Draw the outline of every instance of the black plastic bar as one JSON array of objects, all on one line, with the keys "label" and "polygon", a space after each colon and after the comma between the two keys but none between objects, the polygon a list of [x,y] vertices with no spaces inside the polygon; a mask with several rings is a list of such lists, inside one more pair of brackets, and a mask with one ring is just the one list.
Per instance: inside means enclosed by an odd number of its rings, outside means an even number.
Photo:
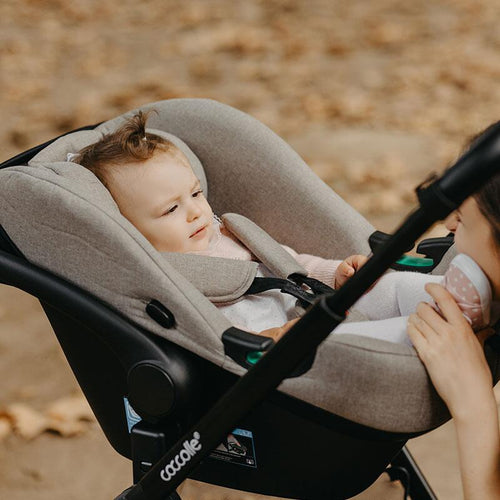
[{"label": "black plastic bar", "polygon": [[[392,263],[391,257],[376,253],[363,268],[364,272],[360,280],[356,275],[334,295],[322,297],[281,340],[220,399],[215,405],[142,479],[137,485],[117,498],[124,500],[162,500],[177,488],[204,457],[208,455],[237,424],[255,404],[261,400],[273,389],[308,355],[316,348],[344,318],[343,314],[336,314],[333,310],[346,311]],[[410,216],[410,223],[419,227],[411,233],[417,237],[425,231],[433,222],[418,210]],[[405,235],[408,231],[406,224],[395,236],[389,253],[397,260],[408,239],[401,245],[402,239],[397,236],[402,230]],[[359,285],[351,285],[356,277]]]},{"label": "black plastic bar", "polygon": [[412,500],[437,500],[437,497],[420,469],[414,459],[407,447],[404,447],[391,463],[391,466],[396,467],[400,467],[406,470],[409,476],[409,494]]},{"label": "black plastic bar", "polygon": [[446,217],[489,179],[500,171],[500,123],[489,129],[475,144],[475,145],[439,178],[431,178],[431,182],[416,189],[421,206],[406,219],[393,236],[378,247],[367,264],[363,267],[334,295],[328,298],[328,305],[335,312],[340,313],[346,310],[354,304],[353,297],[357,300],[360,296],[359,289],[366,291],[401,254],[408,243],[414,243],[433,223]]},{"label": "black plastic bar", "polygon": [[338,314],[342,311],[348,310],[395,261],[400,258],[402,251],[407,245],[408,240],[414,242],[435,222],[424,209],[419,209],[411,214],[404,223],[389,240],[380,246],[372,255],[368,262],[350,278],[346,285],[342,287],[333,295],[327,296],[327,303],[332,310]]},{"label": "black plastic bar", "polygon": [[132,488],[118,496],[116,500],[165,500],[189,475],[201,460],[209,454],[252,408],[282,381],[306,356],[310,355],[344,318],[345,313],[391,265],[404,251],[410,243],[414,243],[433,223],[447,216],[496,172],[500,171],[500,126],[496,126],[440,178],[418,189],[418,193],[421,206],[409,216],[391,238],[380,247],[363,267],[335,294],[323,296],[258,363],[236,382],[233,386],[191,430],[182,437],[160,461]]},{"label": "black plastic bar", "polygon": [[306,353],[310,353],[332,331],[332,324],[336,326],[342,321],[343,317],[333,317],[327,306],[324,297],[300,320],[302,328],[294,328],[273,347],[261,360],[242,377],[231,388],[211,409],[144,477],[133,489],[116,498],[121,499],[164,500],[190,473],[203,457],[209,454],[249,411],[253,407],[260,401],[303,361]]},{"label": "black plastic bar", "polygon": [[[99,333],[100,337],[122,362],[129,366],[142,359],[142,354],[149,356],[155,345],[151,339],[146,338],[143,332],[139,328],[123,317],[121,313],[102,303],[94,297],[71,283],[37,266],[27,262],[24,258],[12,255],[0,249],[0,268],[2,272],[0,283],[18,288],[38,298],[41,302],[49,305],[55,309],[66,314]],[[126,332],[127,343],[123,341],[124,336],[122,332]],[[115,314],[109,315],[110,308]],[[141,345],[145,346],[142,352]],[[168,357],[168,352],[163,354]]]},{"label": "black plastic bar", "polygon": [[[407,237],[410,233],[417,239],[433,222],[421,208],[413,213],[388,243],[389,246],[384,253],[376,253],[355,276],[348,281],[336,294],[323,296],[258,363],[236,382],[233,386],[189,432],[179,440],[163,458],[131,489],[118,496],[116,500],[163,500],[179,486],[189,475],[200,461],[210,453],[250,410],[283,380],[305,357],[313,352],[318,346],[344,318],[344,312],[355,303],[371,285],[401,254],[408,241]],[[409,232],[408,226],[417,227]],[[406,238],[400,237],[402,232]]]}]

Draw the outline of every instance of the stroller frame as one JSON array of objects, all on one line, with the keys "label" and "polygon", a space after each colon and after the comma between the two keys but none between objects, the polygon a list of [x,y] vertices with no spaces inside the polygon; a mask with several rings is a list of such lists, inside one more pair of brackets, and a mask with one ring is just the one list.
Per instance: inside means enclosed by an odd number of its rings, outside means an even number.
[{"label": "stroller frame", "polygon": [[[166,420],[157,425],[153,422],[137,424],[132,430],[130,443],[125,444],[115,431],[114,409],[110,407],[97,411],[92,399],[100,399],[99,389],[100,379],[80,370],[82,352],[91,351],[98,344],[107,346],[108,352],[94,356],[96,364],[106,365],[105,372],[122,371],[139,365],[146,359],[153,369],[145,371],[151,391],[149,397],[164,399],[170,387],[171,375],[161,371],[162,364],[174,365],[187,362],[192,370],[206,369],[209,364],[180,348],[131,324],[118,313],[73,285],[27,262],[4,231],[0,235],[0,279],[3,283],[17,287],[37,297],[41,302],[61,345],[105,432],[117,451],[133,458],[135,486],[116,497],[126,499],[157,499],[173,498],[175,488],[188,476],[212,482],[210,466],[203,473],[197,465],[243,418],[252,418],[252,413],[258,413],[264,397],[279,404],[281,398],[292,399],[277,392],[270,393],[306,356],[311,354],[324,339],[343,319],[344,313],[395,260],[435,221],[443,218],[458,206],[496,171],[495,162],[499,158],[495,150],[498,132],[496,128],[442,177],[419,187],[418,192],[421,205],[402,225],[396,233],[378,249],[364,268],[333,296],[323,296],[307,313],[258,363],[236,382],[236,377],[225,373],[222,388],[232,387],[214,406],[212,401],[207,401],[192,412],[191,422],[197,422],[186,434],[183,429],[168,433],[179,424]],[[392,479],[405,467],[415,486],[411,487],[412,499],[436,498],[407,451],[400,452],[408,435],[393,448],[392,465],[388,471]],[[159,474],[179,454],[196,431],[200,435],[191,458],[166,485]],[[1,164],[0,168],[23,164],[52,141],[48,142]],[[181,369],[176,377],[176,388],[188,396],[194,389],[183,386]],[[105,382],[118,385],[116,390],[127,393],[130,388],[122,386],[123,380],[115,382],[111,376]],[[77,323],[84,333],[91,331],[94,335],[79,335],[76,339],[73,330]],[[300,497],[321,498],[317,492],[311,496],[303,491]],[[348,428],[350,424],[336,416],[338,424]],[[345,498],[353,492],[346,492],[334,498]],[[115,365],[109,370],[110,354]],[[210,376],[222,378],[218,370]],[[383,433],[376,432],[378,441]],[[122,449],[115,444],[122,441]],[[179,438],[174,445],[172,437]],[[374,430],[364,428],[368,434]],[[302,402],[294,401],[299,408]]]}]

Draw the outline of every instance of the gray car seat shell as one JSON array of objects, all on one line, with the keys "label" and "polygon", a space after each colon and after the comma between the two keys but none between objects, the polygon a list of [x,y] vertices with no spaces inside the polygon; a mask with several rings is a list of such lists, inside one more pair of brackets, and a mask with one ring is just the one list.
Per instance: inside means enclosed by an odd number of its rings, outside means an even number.
[{"label": "gray car seat shell", "polygon": [[[102,134],[118,127],[131,112],[98,126],[95,130],[78,132],[61,138],[32,159],[28,166],[13,167],[0,172],[2,195],[0,200],[1,224],[28,260],[76,284],[114,307],[135,323],[171,341],[236,374],[244,370],[224,354],[220,336],[231,326],[215,307],[148,242],[120,213],[109,193],[93,174],[81,166],[65,160],[66,156],[97,140]],[[366,241],[373,227],[318,179],[288,145],[266,127],[247,115],[221,104],[205,100],[178,99],[151,104],[140,109],[154,109],[148,126],[173,135],[189,157],[203,183],[208,183],[208,198],[217,213],[236,211],[249,217],[277,240],[300,251],[339,259],[353,253],[368,253]],[[390,432],[422,432],[440,425],[448,418],[447,411],[435,392],[418,357],[410,347],[362,337],[332,334],[319,348],[312,368],[301,377],[285,380],[278,389],[325,410],[363,425]],[[164,328],[152,320],[144,310],[152,298],[174,312],[175,328]]]},{"label": "gray car seat shell", "polygon": [[[171,366],[183,411],[189,408],[197,377],[217,381],[211,394],[198,393],[208,407],[244,370],[225,354],[220,337],[231,325],[169,258],[157,252],[121,214],[107,191],[91,173],[65,158],[98,139],[104,131],[114,130],[131,112],[94,128],[70,134],[50,144],[26,164],[0,169],[0,224],[14,244],[32,264],[17,265],[16,258],[0,265],[16,278],[6,281],[39,297],[82,387],[103,383],[85,366],[95,354],[95,365],[116,365],[117,378],[105,382],[112,386],[108,392],[118,401],[112,415],[100,412],[99,402],[88,399],[111,443],[123,456],[132,456],[120,399],[132,388],[122,378],[120,363],[130,375],[143,354],[155,364]],[[412,348],[357,336],[332,334],[318,349],[313,365],[303,376],[288,379],[242,422],[277,450],[289,447],[290,432],[279,425],[285,421],[307,432],[296,434],[292,446],[308,454],[312,438],[314,456],[325,457],[334,449],[326,464],[322,458],[308,459],[310,482],[301,480],[301,465],[283,455],[279,460],[260,455],[260,471],[232,471],[209,460],[196,471],[195,478],[235,488],[295,498],[344,498],[368,487],[410,437],[432,429],[450,417],[432,387],[421,363]],[[212,101],[193,99],[180,99],[151,104],[141,109],[156,109],[148,124],[160,134],[173,134],[172,140],[185,151],[204,185],[207,179],[209,200],[218,213],[234,211],[250,217],[278,241],[298,250],[334,258],[368,252],[367,239],[374,228],[317,178],[286,143],[256,120],[232,108]],[[145,312],[152,299],[165,306],[176,319],[161,326]],[[487,353],[494,379],[498,379],[498,356],[488,349]],[[92,334],[99,330],[113,348],[106,352]],[[177,352],[185,353],[187,370],[176,370]],[[55,284],[48,294],[35,284],[47,278]],[[152,389],[152,398],[162,399],[164,392]],[[177,425],[169,414],[163,425]],[[71,328],[78,328],[78,340],[72,338]],[[68,299],[70,294],[79,297],[75,302]],[[119,334],[125,335],[122,347]],[[87,373],[79,378],[80,368]]]}]

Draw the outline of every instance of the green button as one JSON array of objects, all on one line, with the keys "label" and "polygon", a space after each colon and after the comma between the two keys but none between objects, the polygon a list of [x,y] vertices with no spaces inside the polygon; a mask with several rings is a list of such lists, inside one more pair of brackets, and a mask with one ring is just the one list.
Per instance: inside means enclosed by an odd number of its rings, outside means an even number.
[{"label": "green button", "polygon": [[254,365],[259,361],[264,354],[264,352],[260,351],[255,351],[248,353],[246,357],[246,360],[249,364]]},{"label": "green button", "polygon": [[434,263],[433,259],[429,258],[415,257],[406,255],[397,261],[397,265],[398,264],[414,267],[428,267],[433,265]]}]

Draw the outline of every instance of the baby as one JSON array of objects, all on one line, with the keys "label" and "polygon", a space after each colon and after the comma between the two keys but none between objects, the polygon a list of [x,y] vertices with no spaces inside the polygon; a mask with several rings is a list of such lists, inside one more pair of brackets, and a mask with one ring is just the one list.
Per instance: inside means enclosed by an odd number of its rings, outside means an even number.
[{"label": "baby", "polygon": [[[170,142],[145,130],[147,116],[140,111],[115,132],[80,151],[74,160],[92,171],[109,190],[123,215],[143,234],[158,251],[188,253],[245,260],[257,260],[246,247],[219,222],[206,199],[186,156]],[[373,336],[392,341],[406,342],[406,319],[400,317],[414,311],[418,302],[428,297],[423,290],[424,284],[430,281],[442,281],[442,277],[436,277],[411,273],[392,273],[383,277],[356,305],[356,309],[372,320],[390,319],[374,322],[369,328],[365,322],[342,325],[335,330]],[[235,326],[278,339],[297,321],[295,298],[277,292],[267,292],[260,297],[245,296],[234,304],[218,306]],[[307,271],[309,276],[320,280],[333,288],[338,288],[366,262],[366,256],[354,255],[340,262],[305,254],[298,254],[288,247],[284,247]],[[489,283],[480,268],[472,260],[464,275],[468,277],[466,286],[472,283],[475,289],[480,289],[479,300],[470,300],[472,308],[479,308],[481,315],[474,310],[477,326],[488,322]],[[457,245],[460,251],[467,251],[473,234],[462,237],[462,231],[457,230]],[[472,199],[464,204],[464,212],[478,216],[479,210]],[[266,275],[267,269],[260,263],[260,275]],[[463,249],[459,246],[464,239]]]}]

